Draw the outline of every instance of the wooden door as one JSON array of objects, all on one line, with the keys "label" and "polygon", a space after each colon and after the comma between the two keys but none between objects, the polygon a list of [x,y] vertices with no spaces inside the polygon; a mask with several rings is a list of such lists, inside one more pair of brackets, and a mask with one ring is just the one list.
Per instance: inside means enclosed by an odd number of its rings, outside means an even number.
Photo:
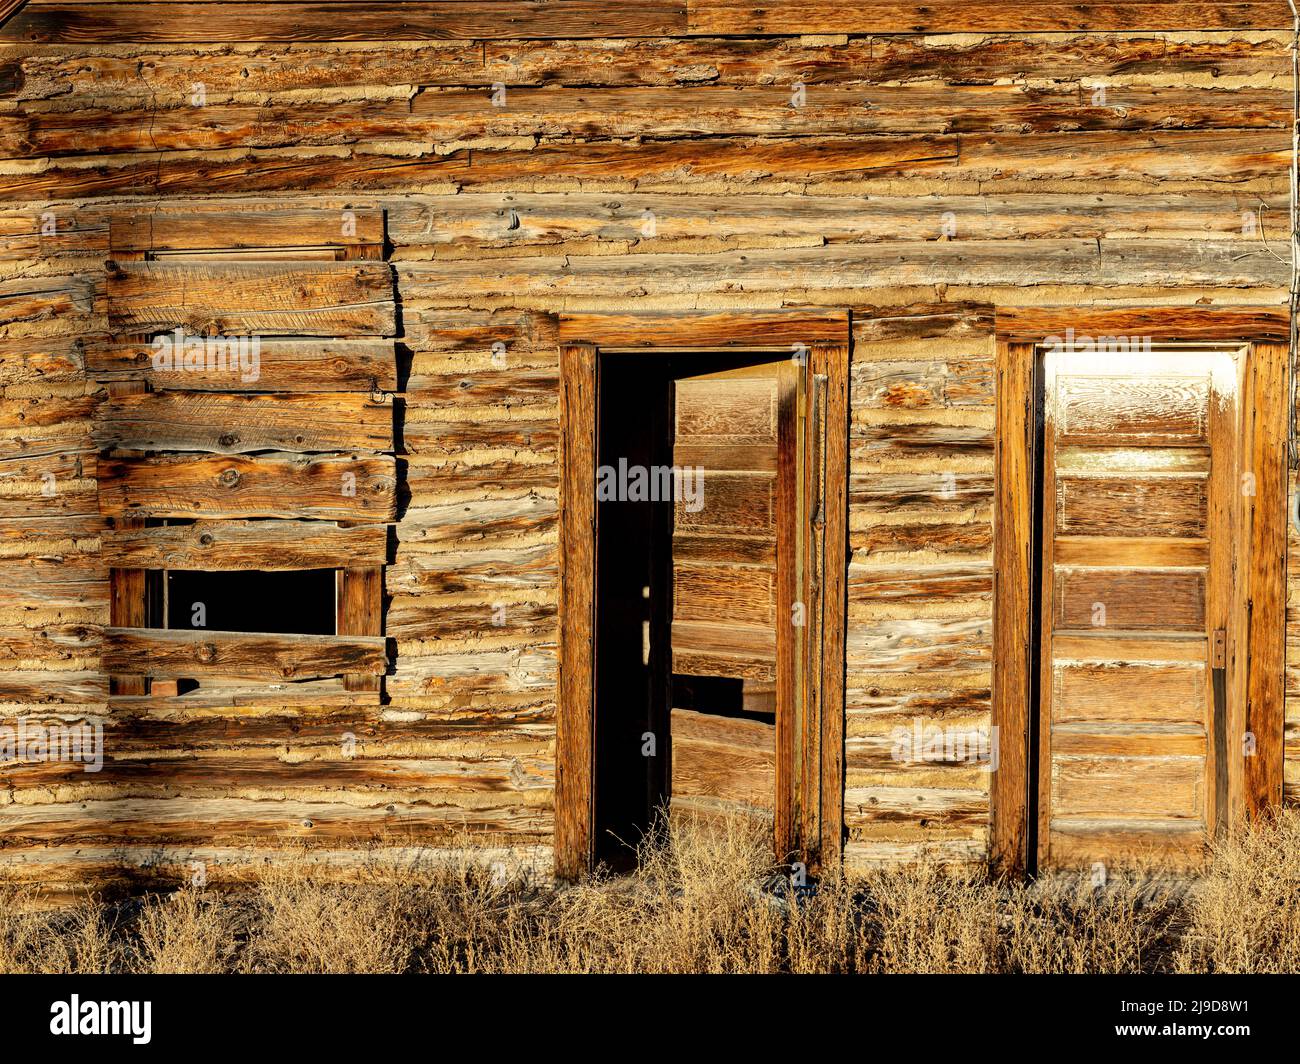
[{"label": "wooden door", "polygon": [[1039,865],[1065,867],[1146,859],[1184,865],[1197,862],[1226,809],[1229,761],[1225,754],[1228,707],[1234,688],[1229,661],[1237,474],[1238,361],[1230,351],[1173,350],[1126,353],[1047,352],[1043,360],[1042,595],[1038,791]]},{"label": "wooden door", "polygon": [[675,383],[673,461],[677,468],[702,471],[702,494],[695,501],[679,500],[674,507],[672,649],[675,696],[671,715],[673,811],[739,812],[773,820],[778,841],[789,837],[789,772],[778,751],[788,746],[788,726],[793,714],[796,633],[789,620],[796,595],[798,498],[797,396],[800,366],[788,359],[679,378]]}]

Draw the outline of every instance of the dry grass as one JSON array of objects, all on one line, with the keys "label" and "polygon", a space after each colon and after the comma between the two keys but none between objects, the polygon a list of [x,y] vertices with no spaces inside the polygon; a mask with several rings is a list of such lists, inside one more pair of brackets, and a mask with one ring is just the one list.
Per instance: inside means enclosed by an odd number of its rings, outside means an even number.
[{"label": "dry grass", "polygon": [[772,873],[765,839],[745,823],[670,822],[643,843],[639,873],[558,888],[520,876],[509,880],[473,863],[397,867],[377,861],[357,879],[344,883],[302,855],[267,864],[254,889],[227,893],[189,889],[114,906],[88,903],[57,912],[31,910],[21,892],[0,890],[0,973],[55,972],[431,972],[1002,973],[1300,972],[1300,814],[1291,812],[1218,847],[1204,877],[1191,883],[1149,872],[1095,886],[1081,877],[1055,875],[1026,885],[997,882],[980,873],[929,864],[875,871],[851,880],[835,877],[798,891]]}]

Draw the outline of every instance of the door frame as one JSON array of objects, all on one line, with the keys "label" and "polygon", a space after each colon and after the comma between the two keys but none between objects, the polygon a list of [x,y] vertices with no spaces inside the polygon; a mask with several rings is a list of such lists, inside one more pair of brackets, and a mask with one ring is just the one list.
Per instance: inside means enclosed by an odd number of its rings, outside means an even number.
[{"label": "door frame", "polygon": [[1031,866],[1027,848],[1032,789],[1039,785],[1030,772],[1032,654],[1040,618],[1033,616],[1034,558],[1038,381],[1036,346],[1073,328],[1076,337],[1149,336],[1153,344],[1185,342],[1232,343],[1247,349],[1239,447],[1240,461],[1255,474],[1256,495],[1243,497],[1234,599],[1250,608],[1240,611],[1239,632],[1230,649],[1238,696],[1229,705],[1228,737],[1254,735],[1254,754],[1229,767],[1228,823],[1259,816],[1282,803],[1284,755],[1287,509],[1288,495],[1289,316],[1281,307],[1139,307],[1107,310],[1044,307],[996,310],[996,388],[992,722],[1000,749],[991,787],[990,858],[997,872],[1021,875]]},{"label": "door frame", "polygon": [[786,762],[790,808],[777,810],[777,845],[812,866],[838,862],[842,850],[843,816],[847,532],[848,398],[850,319],[847,311],[813,309],[808,311],[560,315],[559,672],[557,696],[554,864],[557,878],[576,879],[592,868],[594,851],[595,701],[595,581],[598,366],[600,355],[662,352],[666,354],[771,353],[804,358],[809,409],[819,406],[825,447],[803,447],[808,498],[804,558],[805,639],[802,718],[778,738],[778,757]]}]

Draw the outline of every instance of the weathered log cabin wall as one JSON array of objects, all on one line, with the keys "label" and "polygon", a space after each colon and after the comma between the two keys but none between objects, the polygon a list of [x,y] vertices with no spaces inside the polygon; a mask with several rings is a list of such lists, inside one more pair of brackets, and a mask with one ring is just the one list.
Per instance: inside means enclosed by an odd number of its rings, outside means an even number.
[{"label": "weathered log cabin wall", "polygon": [[[1281,5],[1159,6],[1159,32],[1143,29],[1140,4],[1117,32],[1085,31],[1086,11],[960,5],[933,26],[895,12],[871,34],[872,15],[814,2],[763,15],[741,4],[611,5],[504,3],[512,20],[472,5],[341,4],[330,26],[305,23],[296,5],[148,4],[30,4],[0,30],[0,383],[0,626],[2,720],[105,717],[106,766],[12,765],[3,768],[0,858],[29,879],[64,884],[111,876],[119,866],[207,864],[209,876],[236,875],[254,848],[308,840],[355,859],[373,840],[400,846],[498,845],[545,868],[550,848],[555,694],[558,312],[846,307],[853,310],[846,825],[849,864],[906,858],[930,843],[947,857],[979,859],[987,847],[988,781],[981,768],[893,761],[890,732],[914,720],[986,726],[990,706],[994,382],[993,306],[1285,303],[1291,96],[1289,32],[1232,29],[1290,25]],[[101,652],[111,613],[95,430],[109,395],[92,353],[115,333],[109,296],[112,220],[211,214],[215,233],[300,212],[385,212],[384,258],[393,283],[393,339],[397,517],[386,575],[385,631],[396,647],[382,705],[338,685],[110,700]],[[200,322],[240,267],[219,260],[190,266],[203,280],[159,295],[165,313]],[[1291,623],[1286,793],[1300,788],[1300,624]],[[282,255],[288,293],[318,262]],[[277,247],[328,244],[302,221]]]}]

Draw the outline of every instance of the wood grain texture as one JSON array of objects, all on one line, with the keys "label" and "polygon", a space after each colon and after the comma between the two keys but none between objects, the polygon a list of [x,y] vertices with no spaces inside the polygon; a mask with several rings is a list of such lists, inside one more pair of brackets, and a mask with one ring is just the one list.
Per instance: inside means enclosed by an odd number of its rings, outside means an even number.
[{"label": "wood grain texture", "polygon": [[100,468],[100,510],[104,515],[189,518],[308,517],[323,520],[387,521],[396,517],[395,463],[391,457],[374,455],[301,455],[268,453],[251,456],[202,456],[168,455],[104,460]]},{"label": "wood grain texture", "polygon": [[166,391],[109,398],[97,408],[92,437],[99,447],[149,451],[243,453],[268,450],[297,453],[352,451],[376,453],[393,449],[393,408],[361,393],[315,393],[272,395],[231,395],[213,392]]},{"label": "wood grain texture", "polygon": [[387,669],[383,638],[352,636],[278,635],[111,627],[105,630],[103,648],[104,667],[109,672],[169,678],[193,678],[208,675],[276,681],[293,681],[349,673],[380,675]]},{"label": "wood grain texture", "polygon": [[998,742],[998,768],[994,771],[991,792],[991,857],[996,867],[1010,876],[1024,871],[1028,858],[1029,773],[1028,764],[1031,635],[1030,631],[1032,564],[1033,439],[1034,353],[1031,345],[998,339],[997,350],[997,384],[996,507],[994,523],[994,601],[992,722]]},{"label": "wood grain texture", "polygon": [[387,528],[383,525],[334,525],[324,522],[286,520],[224,521],[197,521],[189,524],[115,529],[102,536],[101,558],[110,566],[123,568],[215,571],[292,570],[363,567],[368,563],[382,563],[387,551]]},{"label": "wood grain texture", "polygon": [[113,344],[100,342],[84,344],[84,361],[88,378],[109,384],[119,381],[144,381],[152,391],[281,392],[388,392],[397,391],[397,360],[393,341],[366,339],[325,339],[306,341],[261,338],[258,343],[254,373],[227,359],[224,366],[214,357],[211,369],[205,357],[202,365],[156,368],[153,362],[153,344]]},{"label": "wood grain texture", "polygon": [[1286,508],[1287,492],[1285,461],[1288,416],[1295,417],[1286,399],[1287,347],[1274,343],[1253,344],[1250,354],[1252,383],[1248,400],[1254,411],[1254,433],[1243,443],[1256,493],[1244,496],[1250,562],[1248,596],[1249,628],[1247,634],[1248,676],[1244,725],[1251,742],[1247,745],[1243,780],[1246,810],[1254,818],[1282,805],[1284,693],[1287,538]]},{"label": "wood grain texture", "polygon": [[588,871],[592,857],[592,837],[594,754],[595,578],[596,350],[590,345],[564,344],[561,349],[561,380],[560,403],[561,435],[560,554],[565,560],[560,579],[560,609],[565,622],[561,629],[556,740],[555,828],[555,867],[557,876],[573,879]]},{"label": "wood grain texture", "polygon": [[345,6],[324,0],[313,2],[273,2],[253,10],[243,3],[122,2],[109,5],[91,2],[42,2],[23,9],[0,30],[0,39],[48,43],[118,42],[217,43],[232,41],[363,41],[401,39],[447,39],[657,36],[685,30],[685,6],[678,0],[650,0],[633,11],[611,6],[603,0],[567,0],[559,5],[541,0],[488,0],[482,3],[445,2],[434,5],[405,2],[353,2]]},{"label": "wood grain texture", "polygon": [[335,338],[358,336],[393,336],[395,329],[392,277],[388,266],[380,263],[196,263],[122,262],[108,271],[107,290],[110,326],[120,332],[169,332],[179,327],[190,334],[319,336]]}]

